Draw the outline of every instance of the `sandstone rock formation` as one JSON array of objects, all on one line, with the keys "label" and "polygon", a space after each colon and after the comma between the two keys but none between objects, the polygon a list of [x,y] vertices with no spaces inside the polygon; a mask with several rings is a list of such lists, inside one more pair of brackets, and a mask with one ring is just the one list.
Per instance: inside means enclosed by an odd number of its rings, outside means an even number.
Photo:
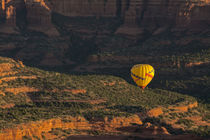
[{"label": "sandstone rock formation", "polygon": [[27,15],[28,29],[30,29],[38,31],[43,32],[49,35],[58,35],[58,33],[56,29],[53,26],[51,22],[51,12],[52,12],[50,3],[48,1],[44,0],[26,0],[26,3],[25,3],[27,11]]},{"label": "sandstone rock formation", "polygon": [[[167,29],[167,27],[172,27],[180,29],[181,28],[187,28],[194,29],[195,27],[198,29],[207,27],[207,25],[204,25],[207,21],[209,24],[210,18],[209,12],[210,8],[209,1],[197,1],[197,2],[190,0],[185,1],[183,0],[176,1],[172,0],[150,0],[146,1],[140,0],[131,0],[129,9],[126,14],[126,11],[124,20],[126,25],[130,25],[130,23],[134,23],[138,24],[138,26],[140,26],[149,30],[152,32],[154,31]],[[129,14],[129,16],[125,16],[129,12],[134,14]],[[137,25],[133,24],[133,27]],[[199,24],[202,23],[202,25]]]},{"label": "sandstone rock formation", "polygon": [[[11,27],[16,27],[19,17],[17,13],[25,8],[27,12],[26,19],[29,29],[33,29],[44,32],[48,34],[58,34],[53,26],[51,22],[51,13],[55,12],[65,16],[72,17],[87,17],[91,16],[100,17],[118,17],[123,18],[124,21],[123,28],[132,27],[136,28],[139,26],[152,32],[159,31],[163,31],[169,27],[173,27],[175,29],[183,29],[198,30],[202,30],[208,27],[210,23],[210,0],[199,0],[195,1],[191,0],[130,0],[67,0],[6,0],[0,0],[0,17],[4,17],[6,21],[4,25]],[[140,29],[136,34],[141,33]]]},{"label": "sandstone rock formation", "polygon": [[110,16],[112,17],[121,16],[125,18],[124,21],[126,25],[134,25],[138,24],[144,26],[148,26],[148,27],[156,25],[157,26],[161,26],[169,24],[174,24],[174,23],[178,26],[186,26],[193,22],[205,20],[209,20],[209,12],[210,0],[200,0],[196,1],[188,0],[180,0],[176,1],[172,0],[147,0],[149,1],[141,0],[129,0],[125,1],[119,0],[108,0],[104,1],[100,0],[101,1],[87,0],[52,0],[53,6],[53,11],[57,12],[66,16],[74,17],[75,16],[80,16],[84,17],[89,16]]},{"label": "sandstone rock formation", "polygon": [[[25,136],[33,138],[33,136],[35,136],[40,139],[43,139],[43,134],[47,134],[48,133],[52,130],[57,128],[64,129],[62,130],[70,129],[75,130],[73,129],[80,130],[104,130],[112,132],[118,132],[117,128],[120,127],[125,127],[130,126],[134,123],[139,125],[143,123],[142,122],[138,116],[134,115],[127,118],[125,117],[117,117],[110,120],[105,119],[104,121],[92,123],[88,122],[85,118],[81,117],[66,117],[67,122],[64,122],[61,118],[57,118],[45,120],[18,125],[17,127],[11,129],[7,129],[3,130],[0,134],[0,138],[1,140],[14,139],[21,139]],[[105,125],[102,128],[101,125]],[[50,139],[50,136],[46,138]]]},{"label": "sandstone rock formation", "polygon": [[[49,3],[43,0],[1,0],[0,3],[1,1],[0,17],[6,18],[5,19],[5,23],[2,25],[0,30],[1,32],[12,33],[15,31],[13,30],[8,30],[8,26],[10,28],[16,28],[18,24],[18,22],[24,22],[20,20],[26,20],[26,21],[28,25],[28,29],[32,29],[37,31],[41,31],[46,33],[49,35],[54,34],[58,34],[58,33],[53,26],[51,22],[51,8]],[[24,16],[25,14],[25,18]]]},{"label": "sandstone rock formation", "polygon": [[116,15],[117,6],[116,4],[116,0],[78,0],[52,0],[53,5],[53,9],[54,11],[63,15],[68,16],[74,17],[79,16],[83,17],[90,16],[108,16],[115,17]]},{"label": "sandstone rock formation", "polygon": [[0,31],[7,33],[14,33],[16,32],[12,29],[16,27],[16,9],[14,1],[10,0],[2,0],[0,1],[1,3],[0,18],[1,16],[3,20],[4,17],[5,21],[5,23],[2,27],[1,25]]}]

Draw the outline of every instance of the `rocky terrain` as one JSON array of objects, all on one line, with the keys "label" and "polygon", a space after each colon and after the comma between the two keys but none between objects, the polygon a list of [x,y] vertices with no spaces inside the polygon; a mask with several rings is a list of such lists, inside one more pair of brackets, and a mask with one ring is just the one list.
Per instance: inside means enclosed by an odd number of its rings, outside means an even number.
[{"label": "rocky terrain", "polygon": [[[121,45],[124,49],[134,46],[145,44],[146,40],[160,36],[167,36],[167,39],[161,41],[158,45],[179,46],[185,46],[196,40],[200,41],[200,45],[204,44],[205,46],[209,46],[210,22],[210,0],[196,0],[198,1],[184,0],[175,1],[169,0],[151,0],[147,1],[139,0],[100,0],[96,1],[92,0],[20,0],[1,0],[0,3],[0,53],[4,56],[13,56],[13,58],[23,60],[27,63],[33,60],[33,64],[38,64],[41,66],[53,66],[73,65],[79,61],[89,60],[94,61],[99,58],[87,57],[90,55],[96,54],[100,52],[104,52],[115,45],[119,49]],[[82,57],[76,54],[82,51]],[[120,42],[126,36],[124,43]],[[76,59],[73,55],[80,57]],[[99,59],[103,62],[103,57]],[[80,40],[79,45],[77,40]],[[88,55],[84,53],[89,52]],[[204,63],[199,60],[198,62]],[[41,50],[41,48],[46,48]]]},{"label": "rocky terrain", "polygon": [[[3,26],[7,26],[7,30],[3,27],[0,31],[3,32],[16,32],[15,27],[22,28],[32,29],[38,31],[42,31],[50,35],[58,35],[58,33],[54,27],[51,20],[52,18],[52,13],[58,13],[65,16],[72,17],[118,17],[123,20],[122,28],[126,27],[135,28],[139,26],[144,29],[152,31],[156,30],[155,34],[164,30],[172,26],[175,29],[181,29],[185,28],[197,31],[205,29],[209,27],[210,21],[210,7],[210,0],[198,0],[194,1],[190,0],[180,0],[176,1],[172,0],[150,0],[146,1],[142,0],[97,0],[99,1],[91,0],[24,0],[0,0],[1,7],[0,12],[0,17],[4,19]],[[128,32],[129,28],[125,31],[121,29],[118,33],[123,33]]]},{"label": "rocky terrain", "polygon": [[[210,99],[209,94],[210,88],[210,0],[204,0],[74,0],[0,0],[0,131],[0,139],[81,139],[90,138],[95,139],[99,138],[120,139],[173,139],[177,140],[184,139],[208,139],[210,132]],[[155,77],[143,93],[130,78],[130,68],[137,63],[149,63],[155,68]]]},{"label": "rocky terrain", "polygon": [[206,110],[204,106],[196,101],[194,97],[156,88],[151,89],[147,89],[143,92],[137,87],[118,77],[107,75],[68,75],[55,72],[44,71],[39,69],[25,66],[21,61],[16,62],[12,59],[1,57],[0,69],[1,73],[0,102],[1,121],[0,126],[1,130],[0,137],[1,140],[14,139],[67,139],[72,136],[78,135],[99,136],[108,136],[106,135],[121,136],[125,139],[149,139],[158,139],[162,138],[167,139],[201,139],[197,136],[202,136],[207,137],[209,132],[209,124],[208,116],[209,110]]}]

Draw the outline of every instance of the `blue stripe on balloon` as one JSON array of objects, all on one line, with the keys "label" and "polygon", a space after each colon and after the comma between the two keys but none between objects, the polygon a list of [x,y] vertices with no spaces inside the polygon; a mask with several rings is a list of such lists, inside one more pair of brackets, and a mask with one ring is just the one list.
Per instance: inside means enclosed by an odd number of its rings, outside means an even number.
[{"label": "blue stripe on balloon", "polygon": [[131,74],[131,75],[139,79],[144,80],[146,79],[141,77],[140,77],[132,73]]}]

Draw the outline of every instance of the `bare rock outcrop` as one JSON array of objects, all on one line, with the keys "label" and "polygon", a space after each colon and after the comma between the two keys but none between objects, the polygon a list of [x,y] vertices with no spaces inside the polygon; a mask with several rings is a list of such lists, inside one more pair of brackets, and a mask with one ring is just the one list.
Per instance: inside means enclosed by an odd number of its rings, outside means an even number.
[{"label": "bare rock outcrop", "polygon": [[117,8],[116,4],[116,0],[78,0],[52,0],[53,8],[54,11],[63,15],[73,17],[79,16],[83,17],[90,16],[101,16],[105,17],[107,16],[112,17],[116,16],[116,12]]},{"label": "bare rock outcrop", "polygon": [[44,0],[26,0],[25,3],[27,11],[27,15],[28,29],[30,29],[38,31],[43,32],[49,35],[58,35],[58,34],[57,30],[56,30],[51,22],[51,18],[52,6],[48,1]]},{"label": "bare rock outcrop", "polygon": [[[88,17],[92,16],[97,17],[119,17],[123,19],[124,23],[121,28],[126,28],[125,33],[130,27],[132,33],[134,27],[136,32],[135,35],[142,34],[142,29],[146,29],[155,34],[160,33],[164,31],[169,27],[173,27],[172,31],[183,30],[187,29],[191,31],[199,31],[204,29],[209,28],[210,20],[210,0],[199,0],[195,1],[191,0],[128,0],[63,0],[0,0],[0,17],[5,18],[5,22],[1,27],[0,31],[5,30],[6,32],[10,32],[10,30],[5,28],[5,26],[13,28],[16,28],[17,23],[20,18],[17,13],[22,9],[26,9],[27,13],[26,17],[25,17],[28,24],[28,28],[34,30],[43,32],[49,35],[58,35],[58,33],[51,22],[52,11],[65,16],[72,17]],[[124,32],[124,29],[121,29],[120,32]],[[142,28],[137,28],[140,26]]]},{"label": "bare rock outcrop", "polygon": [[4,18],[5,19],[5,23],[1,26],[0,27],[0,31],[6,33],[15,33],[14,27],[15,29],[16,25],[16,7],[14,1],[15,0],[2,0],[0,1],[1,3],[0,17]]},{"label": "bare rock outcrop", "polygon": [[[1,32],[10,33],[16,33],[16,30],[13,28],[17,28],[18,24],[18,22],[24,22],[19,20],[26,20],[27,24],[27,27],[23,27],[30,29],[43,32],[49,35],[58,35],[58,33],[51,22],[51,14],[52,10],[51,9],[52,7],[48,1],[44,0],[1,0],[0,17],[4,18],[5,22],[0,26],[0,30]],[[23,15],[26,14],[24,18]]]},{"label": "bare rock outcrop", "polygon": [[[163,31],[167,29],[167,27],[172,27],[176,29],[202,30],[203,28],[207,28],[210,20],[210,4],[209,0],[191,1],[193,0],[180,0],[176,1],[172,0],[147,0],[149,1],[141,0],[130,0],[130,7],[125,13],[124,19],[125,23],[123,26],[132,24],[135,25],[135,23],[139,26],[140,26],[152,32],[157,32],[157,30],[159,30]],[[127,14],[132,12],[133,13],[128,15],[130,16],[126,16]]]},{"label": "bare rock outcrop", "polygon": [[0,134],[0,138],[1,140],[14,139],[21,139],[25,136],[32,138],[35,136],[40,139],[43,139],[43,135],[47,135],[47,138],[50,139],[47,134],[54,129],[59,128],[63,130],[71,129],[74,130],[100,130],[104,130],[112,132],[118,132],[117,128],[119,127],[130,126],[134,123],[139,124],[143,124],[137,115],[126,118],[127,117],[118,117],[114,118],[110,121],[106,119],[105,121],[91,123],[89,122],[84,118],[79,116],[74,118],[69,116],[64,119],[68,121],[63,121],[61,118],[57,118],[45,120],[35,121],[37,122],[32,122],[24,124],[21,124],[16,127],[9,129],[10,128],[3,130]]}]

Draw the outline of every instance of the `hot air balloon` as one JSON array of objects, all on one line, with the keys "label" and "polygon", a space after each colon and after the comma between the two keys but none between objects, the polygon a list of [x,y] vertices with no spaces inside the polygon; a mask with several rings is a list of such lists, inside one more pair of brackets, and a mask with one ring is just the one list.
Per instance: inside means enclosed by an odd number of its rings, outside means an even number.
[{"label": "hot air balloon", "polygon": [[136,64],[138,65],[134,65],[131,69],[131,76],[135,83],[139,86],[144,90],[145,87],[150,83],[154,76],[155,71],[153,67],[151,65],[147,64]]}]

